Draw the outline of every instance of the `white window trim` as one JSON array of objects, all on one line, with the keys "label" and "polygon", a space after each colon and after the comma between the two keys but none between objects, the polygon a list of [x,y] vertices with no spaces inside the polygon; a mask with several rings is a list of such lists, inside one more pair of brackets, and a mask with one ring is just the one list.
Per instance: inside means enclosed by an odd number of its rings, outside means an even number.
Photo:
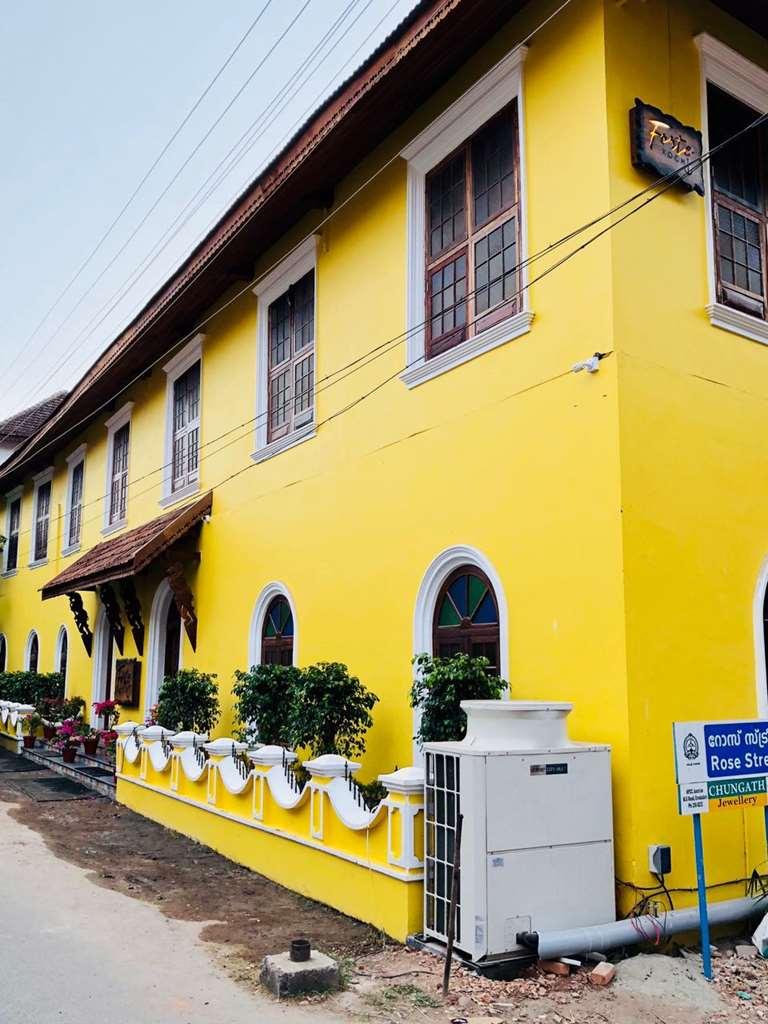
[{"label": "white window trim", "polygon": [[266,585],[259,595],[255,604],[250,623],[248,651],[248,668],[261,665],[262,632],[267,611],[273,599],[278,596],[282,596],[287,600],[292,614],[294,631],[293,636],[292,663],[295,667],[298,663],[298,622],[294,600],[288,588],[279,581],[273,581]]},{"label": "white window trim", "polygon": [[[694,39],[700,55],[700,78],[703,151],[708,152],[710,146],[709,139],[707,88],[708,82],[722,89],[740,101],[751,107],[759,114],[768,111],[768,72],[715,38],[703,32]],[[712,325],[763,344],[768,344],[768,322],[719,302],[717,296],[710,168],[706,167],[704,174],[708,286],[710,301],[705,310]]]},{"label": "white window trim", "polygon": [[269,380],[268,355],[269,349],[268,326],[268,306],[290,287],[311,271],[315,273],[314,296],[314,339],[313,343],[315,374],[315,383],[317,378],[317,354],[318,294],[317,251],[319,235],[312,235],[303,242],[274,269],[260,280],[253,289],[258,301],[257,320],[257,387],[255,449],[251,457],[258,464],[316,435],[316,387],[313,388],[312,418],[294,430],[272,442],[268,443],[268,402]]},{"label": "white window trim", "polygon": [[36,636],[38,645],[38,666],[37,671],[40,672],[41,658],[41,649],[39,633],[34,628],[29,631],[25,645],[24,656],[24,671],[30,671],[30,664],[31,646],[33,637]]},{"label": "white window trim", "polygon": [[3,552],[2,561],[3,568],[2,573],[3,578],[10,578],[18,574],[19,558],[20,552],[17,552],[17,561],[16,568],[9,570],[7,569],[8,549],[8,543],[10,536],[10,508],[12,503],[17,499],[21,499],[20,509],[19,532],[19,536],[21,536],[21,518],[23,511],[23,485],[19,485],[11,491],[6,493],[4,497],[5,505],[5,520],[4,533],[6,540]]},{"label": "white window trim", "polygon": [[[162,495],[158,504],[164,508],[172,505],[199,492],[201,486],[199,472],[197,480],[174,491],[172,486],[173,480],[173,432],[174,386],[177,380],[196,363],[200,361],[200,391],[199,398],[200,420],[202,415],[203,382],[202,367],[203,345],[206,335],[200,332],[167,363],[162,367],[166,377],[166,405],[165,428],[164,467],[162,483]],[[202,437],[202,430],[198,433],[199,442]]]},{"label": "white window trim", "polygon": [[67,470],[67,478],[63,534],[61,556],[68,556],[80,550],[82,541],[82,528],[83,522],[81,505],[81,518],[80,541],[74,545],[69,545],[68,541],[70,530],[73,475],[78,465],[83,464],[83,499],[85,490],[85,460],[87,449],[87,444],[83,443],[66,458]]},{"label": "white window trim", "polygon": [[[117,412],[104,423],[107,430],[107,441],[106,478],[102,535],[107,536],[120,530],[127,524],[128,495],[126,499],[126,517],[110,524],[111,493],[114,447],[113,442],[115,433],[123,426],[131,421],[134,402],[128,401]],[[131,438],[129,437],[128,463],[130,481],[130,460]]]},{"label": "white window trim", "polygon": [[406,366],[400,378],[410,389],[529,331],[534,317],[529,307],[526,269],[521,267],[522,309],[511,317],[471,337],[432,359],[426,359],[425,316],[425,194],[427,173],[513,100],[517,100],[520,183],[520,261],[525,262],[528,249],[527,226],[527,201],[522,68],[529,49],[518,45],[402,150],[400,155],[407,161],[407,193]]},{"label": "white window trim", "polygon": [[52,482],[54,474],[54,467],[50,466],[33,477],[33,489],[32,516],[30,537],[29,568],[37,568],[48,564],[52,539],[51,532],[51,526],[53,515],[53,490],[51,485],[48,515],[48,536],[45,556],[35,560],[36,533],[39,493],[41,486]]},{"label": "white window trim", "polygon": [[[164,675],[166,624],[170,606],[174,599],[173,592],[167,579],[163,579],[159,584],[154,595],[149,617],[147,670],[144,707],[146,719],[149,715],[150,709],[157,702]],[[185,632],[182,621],[179,648],[179,669],[183,669],[184,642]]]},{"label": "white window trim", "polygon": [[[491,583],[495,594],[499,616],[499,672],[502,679],[509,681],[509,615],[507,601],[501,579],[492,562],[477,548],[467,545],[457,545],[444,550],[433,559],[422,578],[415,603],[413,629],[413,657],[423,653],[433,654],[433,626],[436,603],[443,583],[453,571],[464,566],[474,567],[482,571]],[[423,753],[419,746],[418,741],[414,739],[413,755],[415,764],[422,763]],[[418,732],[421,715],[419,709],[413,709],[414,737]],[[504,696],[510,697],[507,690]]]}]

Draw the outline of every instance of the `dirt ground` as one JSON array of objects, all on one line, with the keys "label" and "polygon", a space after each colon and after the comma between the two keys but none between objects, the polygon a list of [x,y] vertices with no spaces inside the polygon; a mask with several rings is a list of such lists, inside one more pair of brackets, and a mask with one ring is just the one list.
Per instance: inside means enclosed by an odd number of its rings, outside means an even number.
[{"label": "dirt ground", "polygon": [[[716,984],[708,984],[701,976],[698,956],[679,949],[674,956],[645,952],[619,962],[612,986],[598,989],[589,983],[587,966],[566,978],[551,976],[534,967],[512,982],[490,982],[455,965],[447,1003],[439,995],[442,962],[427,953],[411,952],[390,942],[373,929],[300,896],[230,862],[209,849],[99,797],[40,802],[30,798],[23,785],[47,772],[0,776],[0,801],[14,805],[11,816],[38,832],[54,855],[87,869],[93,882],[156,906],[169,918],[201,923],[200,935],[211,955],[239,983],[255,987],[262,956],[288,948],[290,939],[302,934],[341,961],[347,990],[324,1000],[324,1007],[351,1021],[439,1024],[474,1018],[495,1018],[510,1024],[702,1024],[768,1020],[768,961],[735,955],[733,942],[722,942],[715,960]],[[302,1001],[310,1003],[324,998],[316,995]]]}]

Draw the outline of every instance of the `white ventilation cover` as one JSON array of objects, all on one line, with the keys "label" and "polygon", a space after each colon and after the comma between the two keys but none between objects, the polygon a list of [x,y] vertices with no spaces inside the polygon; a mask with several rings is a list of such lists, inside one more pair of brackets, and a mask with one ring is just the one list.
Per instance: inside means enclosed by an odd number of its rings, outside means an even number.
[{"label": "white ventilation cover", "polygon": [[578,745],[568,738],[566,719],[573,707],[573,703],[530,702],[498,700],[461,701],[461,707],[467,714],[467,733],[462,745],[485,750],[518,751],[565,748]]}]

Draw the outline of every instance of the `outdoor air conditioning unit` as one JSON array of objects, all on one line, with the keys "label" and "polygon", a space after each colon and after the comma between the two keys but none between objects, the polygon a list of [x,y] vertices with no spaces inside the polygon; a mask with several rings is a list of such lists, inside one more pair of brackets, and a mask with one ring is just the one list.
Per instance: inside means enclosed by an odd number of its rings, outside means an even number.
[{"label": "outdoor air conditioning unit", "polygon": [[482,966],[531,955],[517,940],[521,933],[601,924],[615,921],[614,873],[610,746],[575,743],[568,738],[566,722],[572,703],[498,701],[463,701],[468,720],[467,737],[461,742],[426,743],[425,932],[429,940],[447,941],[455,831],[459,813],[463,816],[458,909],[456,917],[455,948],[463,958]]}]

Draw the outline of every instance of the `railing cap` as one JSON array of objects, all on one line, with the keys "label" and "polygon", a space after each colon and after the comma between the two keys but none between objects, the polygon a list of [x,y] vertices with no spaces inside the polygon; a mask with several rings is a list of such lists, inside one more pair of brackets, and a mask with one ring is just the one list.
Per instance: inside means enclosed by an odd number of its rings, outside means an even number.
[{"label": "railing cap", "polygon": [[144,728],[141,733],[142,739],[148,741],[152,741],[166,739],[173,737],[176,731],[160,725],[155,725]]},{"label": "railing cap", "polygon": [[126,738],[135,731],[140,734],[144,733],[145,726],[139,722],[127,721],[125,722],[121,722],[113,726],[113,730],[122,738]]},{"label": "railing cap", "polygon": [[360,769],[361,765],[340,755],[332,754],[325,754],[304,763],[304,767],[314,776],[325,778],[343,777],[347,775],[352,775]]},{"label": "railing cap", "polygon": [[201,746],[208,742],[209,737],[208,733],[198,734],[191,730],[184,731],[175,733],[172,737],[172,743],[174,747],[188,748],[194,746]]},{"label": "railing cap", "polygon": [[264,745],[250,755],[252,760],[256,764],[265,766],[282,764],[284,761],[290,764],[297,760],[297,756],[295,752],[279,745]]},{"label": "railing cap", "polygon": [[378,775],[378,780],[391,792],[405,794],[415,794],[423,792],[425,780],[423,771],[420,767],[408,766],[387,774]]},{"label": "railing cap", "polygon": [[210,754],[217,756],[226,756],[232,754],[234,748],[234,753],[241,753],[247,749],[247,743],[236,741],[232,738],[222,737],[211,742],[204,744],[205,750]]}]

